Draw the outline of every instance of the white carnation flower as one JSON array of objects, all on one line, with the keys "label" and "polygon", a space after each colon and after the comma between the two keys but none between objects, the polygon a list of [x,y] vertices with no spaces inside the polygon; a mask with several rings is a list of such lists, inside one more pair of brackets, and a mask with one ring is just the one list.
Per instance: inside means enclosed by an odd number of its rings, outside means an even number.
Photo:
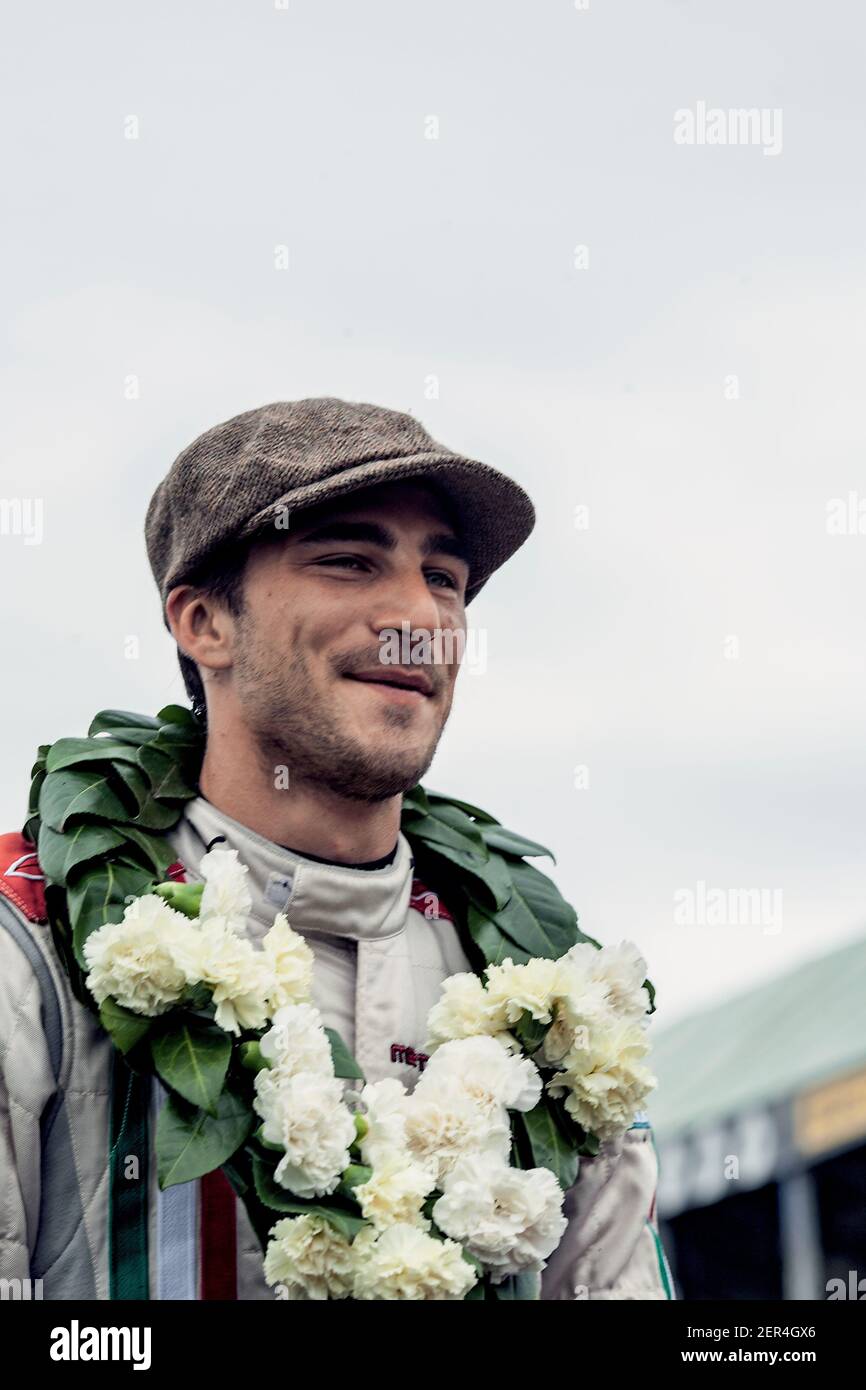
[{"label": "white carnation flower", "polygon": [[240,862],[237,850],[215,847],[201,859],[200,872],[205,882],[199,910],[200,921],[204,922],[215,917],[226,919],[232,931],[244,932],[253,902],[247,882],[248,867]]},{"label": "white carnation flower", "polygon": [[275,1170],[275,1180],[301,1198],[312,1198],[330,1194],[338,1186],[343,1172],[350,1164],[349,1148],[355,1138],[355,1121],[343,1101],[343,1084],[338,1078],[306,1073],[284,1077],[277,1071],[263,1069],[255,1075],[254,1107],[264,1122],[262,1132],[266,1142],[281,1146],[285,1151]]},{"label": "white carnation flower", "polygon": [[573,1048],[560,1063],[561,1068],[546,1085],[552,1096],[565,1096],[565,1107],[575,1121],[602,1140],[616,1138],[627,1129],[657,1081],[641,1060],[650,1049],[643,1026],[628,1019],[615,1019],[607,1025],[596,1025],[588,1029],[586,1045]]},{"label": "white carnation flower", "polygon": [[329,1040],[322,1024],[321,1015],[316,1007],[308,1003],[285,1005],[274,1014],[271,1027],[260,1039],[260,1050],[265,1059],[284,1077],[303,1072],[329,1077],[334,1077],[333,1057]]},{"label": "white carnation flower", "polygon": [[562,1209],[564,1194],[552,1171],[545,1168],[523,1170],[487,1160],[477,1155],[469,1155],[460,1159],[446,1179],[443,1196],[433,1206],[433,1219],[443,1232],[457,1240],[490,1271],[494,1284],[506,1277],[523,1272],[540,1272],[562,1237],[567,1225]]},{"label": "white carnation flower", "polygon": [[526,1010],[534,1019],[544,1024],[551,1021],[559,974],[557,961],[544,958],[534,958],[523,964],[514,964],[511,958],[507,958],[499,965],[489,965],[486,970],[488,1004],[501,1028],[508,1028],[517,1023]]},{"label": "white carnation flower", "polygon": [[90,934],[84,944],[84,954],[88,969],[87,985],[99,1005],[110,997],[123,1007],[146,1016],[157,1016],[179,1002],[199,977],[199,933],[187,917],[173,909],[157,893],[137,897],[127,908],[120,923],[107,923]]},{"label": "white carnation flower", "polygon": [[[557,988],[558,994],[553,1007],[553,1023],[546,1033],[542,1047],[542,1057],[547,1064],[561,1065],[564,1057],[576,1047],[582,1046],[591,1029],[606,1027],[612,1018],[607,988],[603,981],[590,975],[583,967],[586,962],[580,962],[565,956],[558,963],[560,970]],[[596,947],[588,946],[594,955],[599,955]]]},{"label": "white carnation flower", "polygon": [[281,1219],[271,1230],[264,1262],[265,1279],[268,1284],[284,1286],[288,1300],[320,1300],[348,1298],[351,1294],[354,1274],[354,1260],[351,1243],[324,1218],[310,1215]]},{"label": "white carnation flower", "polygon": [[224,917],[212,917],[201,925],[202,958],[200,966],[200,980],[211,989],[217,1026],[236,1034],[243,1029],[261,1029],[267,1021],[267,999],[271,988],[272,976],[269,963],[263,951],[259,950],[247,939],[237,935]]},{"label": "white carnation flower", "polygon": [[477,975],[465,971],[448,977],[443,984],[440,998],[429,1012],[427,1020],[428,1039],[425,1045],[429,1054],[442,1044],[451,1040],[499,1032],[502,1026],[492,1009],[482,982]]},{"label": "white carnation flower", "polygon": [[383,1155],[366,1183],[355,1186],[353,1194],[360,1204],[363,1215],[378,1231],[402,1223],[428,1228],[430,1223],[421,1213],[424,1200],[435,1187],[435,1176],[431,1170],[412,1160],[402,1151],[394,1151],[388,1155]]},{"label": "white carnation flower", "polygon": [[649,996],[642,983],[646,975],[646,963],[632,943],[622,942],[619,946],[596,948],[590,943],[577,943],[557,963],[559,974],[555,992],[554,1020],[544,1039],[543,1058],[547,1063],[562,1067],[567,1053],[586,1047],[586,1038],[591,1031],[610,1027],[618,1020],[637,1021],[643,1017],[649,1005]]},{"label": "white carnation flower", "polygon": [[477,1271],[463,1256],[461,1246],[450,1240],[439,1241],[412,1224],[396,1224],[378,1234],[368,1226],[358,1233],[353,1244],[356,1270],[352,1297],[359,1300],[462,1300],[476,1282]]},{"label": "white carnation flower", "polygon": [[429,1078],[422,1090],[420,1082],[406,1104],[405,1115],[406,1142],[415,1159],[433,1170],[440,1182],[462,1155],[468,1152],[479,1152],[506,1162],[510,1153],[511,1139],[507,1110],[501,1105],[491,1107],[479,1103],[459,1078],[451,1075]]},{"label": "white carnation flower", "polygon": [[313,952],[303,937],[292,929],[285,915],[280,913],[262,940],[262,949],[273,975],[268,1007],[272,1014],[286,1005],[306,1003],[310,1000],[311,994],[314,960]]},{"label": "white carnation flower", "polygon": [[374,1168],[395,1151],[406,1150],[406,1121],[408,1094],[402,1082],[395,1078],[388,1078],[375,1083],[366,1083],[360,1094],[367,1131],[359,1142],[364,1163]]},{"label": "white carnation flower", "polygon": [[540,1100],[542,1084],[538,1069],[530,1059],[520,1054],[513,1054],[494,1037],[481,1036],[451,1041],[443,1044],[436,1051],[419,1079],[414,1094],[422,1096],[436,1086],[443,1077],[457,1078],[480,1106],[489,1112],[495,1112],[503,1106],[510,1110],[525,1111],[532,1109]]},{"label": "white carnation flower", "polygon": [[647,963],[633,942],[623,941],[616,945],[606,945],[599,949],[588,943],[577,943],[561,958],[560,963],[565,969],[576,968],[580,976],[603,986],[608,1008],[617,1017],[636,1021],[644,1016],[649,1007],[649,994],[643,983],[647,973]]}]

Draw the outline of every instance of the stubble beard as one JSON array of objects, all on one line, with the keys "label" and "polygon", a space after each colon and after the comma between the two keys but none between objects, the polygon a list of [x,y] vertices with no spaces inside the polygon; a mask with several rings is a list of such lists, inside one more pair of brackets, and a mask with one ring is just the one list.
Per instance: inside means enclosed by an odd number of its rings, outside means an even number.
[{"label": "stubble beard", "polygon": [[[287,767],[289,786],[304,782],[323,786],[348,800],[377,803],[415,787],[430,766],[444,726],[444,719],[424,754],[394,746],[370,749],[344,732],[336,709],[318,698],[308,667],[300,653],[275,669],[251,643],[244,641],[236,652],[233,675],[244,717],[253,739],[262,771],[273,781],[277,767]],[[413,710],[395,705],[383,709],[383,721],[391,724],[397,736],[412,721]]]}]

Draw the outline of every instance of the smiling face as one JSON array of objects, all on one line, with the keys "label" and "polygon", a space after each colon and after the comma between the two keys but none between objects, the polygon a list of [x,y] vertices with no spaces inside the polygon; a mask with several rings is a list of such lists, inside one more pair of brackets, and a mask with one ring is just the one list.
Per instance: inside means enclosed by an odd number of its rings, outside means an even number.
[{"label": "smiling face", "polygon": [[[267,768],[286,764],[290,778],[320,783],[343,796],[362,801],[382,801],[414,786],[429,766],[450,711],[465,628],[465,592],[470,572],[445,502],[424,482],[409,480],[376,485],[292,515],[284,539],[253,547],[244,575],[243,611],[233,623],[230,675],[231,694]],[[413,661],[386,644],[383,633],[452,632],[455,642],[427,652],[424,662]]]}]

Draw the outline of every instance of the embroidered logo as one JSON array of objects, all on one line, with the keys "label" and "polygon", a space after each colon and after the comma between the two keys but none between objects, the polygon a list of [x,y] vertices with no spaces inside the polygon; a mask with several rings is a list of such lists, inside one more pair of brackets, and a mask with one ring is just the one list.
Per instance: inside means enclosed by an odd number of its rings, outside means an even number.
[{"label": "embroidered logo", "polygon": [[390,1049],[391,1062],[400,1063],[413,1067],[417,1066],[422,1072],[429,1058],[428,1054],[416,1052],[412,1047],[397,1043],[392,1043]]},{"label": "embroidered logo", "polygon": [[416,876],[412,883],[410,899],[410,907],[421,914],[429,921],[438,921],[445,920],[453,923],[455,918],[439,896],[426,887]]},{"label": "embroidered logo", "polygon": [[293,883],[293,875],[270,872],[265,889],[265,897],[267,901],[281,910],[285,909],[290,899]]}]

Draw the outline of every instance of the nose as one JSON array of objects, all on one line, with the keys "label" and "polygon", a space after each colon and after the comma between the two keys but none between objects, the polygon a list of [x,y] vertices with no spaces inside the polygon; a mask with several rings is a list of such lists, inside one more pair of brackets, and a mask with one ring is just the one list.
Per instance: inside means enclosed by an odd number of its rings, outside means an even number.
[{"label": "nose", "polygon": [[427,577],[417,565],[408,564],[397,567],[377,588],[376,603],[369,622],[377,638],[386,629],[402,632],[404,623],[409,625],[410,633],[422,629],[432,632],[441,626],[441,616],[436,592],[431,587]]}]

